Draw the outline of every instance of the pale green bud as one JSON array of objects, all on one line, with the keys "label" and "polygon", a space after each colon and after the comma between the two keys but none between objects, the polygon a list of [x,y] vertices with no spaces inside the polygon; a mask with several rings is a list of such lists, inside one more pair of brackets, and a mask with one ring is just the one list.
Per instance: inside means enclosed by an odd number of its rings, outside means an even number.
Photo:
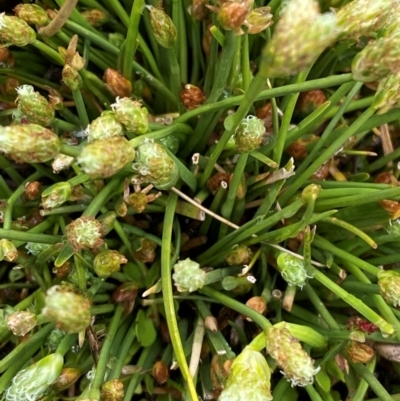
[{"label": "pale green bud", "polygon": [[91,176],[105,178],[112,176],[122,169],[127,163],[132,162],[135,156],[135,152],[125,137],[114,137],[110,138],[97,140],[85,146],[77,158],[77,162],[80,164],[83,171]]},{"label": "pale green bud", "polygon": [[380,271],[377,276],[378,278],[378,284],[380,289],[380,293],[387,303],[395,307],[400,306],[400,275],[397,271],[389,270],[387,271]]},{"label": "pale green bud", "polygon": [[319,195],[321,190],[321,185],[311,184],[309,185],[303,189],[301,196],[303,201],[306,203],[308,203],[317,199]]},{"label": "pale green bud", "polygon": [[42,314],[50,319],[56,326],[58,328],[68,333],[78,333],[85,330],[89,326],[91,319],[91,314],[90,309],[91,305],[89,300],[81,295],[75,293],[59,286],[53,286],[47,291],[45,301],[45,307],[42,311]]},{"label": "pale green bud", "polygon": [[386,230],[388,233],[389,234],[396,238],[400,238],[400,219],[396,219],[398,220],[389,220],[389,224],[386,226]]},{"label": "pale green bud", "polygon": [[93,262],[94,270],[98,276],[103,277],[107,277],[111,275],[116,272],[120,271],[121,265],[127,263],[128,261],[125,256],[114,250],[106,250],[97,254]]},{"label": "pale green bud", "polygon": [[41,7],[35,4],[18,4],[14,9],[16,16],[24,20],[29,24],[37,25],[41,26],[46,25],[49,19],[45,10]]},{"label": "pale green bud", "polygon": [[20,47],[25,46],[32,43],[36,40],[36,34],[34,30],[22,19],[14,16],[9,16],[4,13],[0,13],[0,43],[6,46],[15,45]]},{"label": "pale green bud", "polygon": [[50,386],[59,376],[62,370],[64,361],[62,356],[59,354],[50,354],[32,365],[17,373],[17,375],[13,378],[11,386],[5,391],[5,401],[31,401],[41,399],[47,392]]},{"label": "pale green bud", "polygon": [[30,123],[38,124],[44,126],[49,126],[53,121],[55,117],[55,113],[54,109],[47,99],[38,92],[34,91],[34,87],[30,85],[23,85],[16,89],[18,95],[17,100],[19,109],[23,113]]},{"label": "pale green bud", "polygon": [[220,401],[268,401],[273,399],[270,389],[271,386],[270,381],[271,372],[266,360],[260,352],[253,350],[250,346],[246,346],[243,350],[235,359],[231,367],[231,370],[225,387],[218,399]]},{"label": "pale green bud", "polygon": [[96,140],[109,138],[123,135],[123,126],[117,121],[116,116],[114,112],[108,111],[103,111],[101,116],[92,121],[88,127],[86,131],[88,138],[88,142],[92,142]]},{"label": "pale green bud", "polygon": [[257,34],[263,31],[273,24],[273,16],[270,11],[271,11],[271,7],[265,6],[267,7],[259,7],[254,9],[247,15],[244,23],[247,27],[247,33],[252,34]]},{"label": "pale green bud", "polygon": [[148,110],[144,107],[142,107],[141,103],[133,100],[130,98],[125,97],[123,98],[117,98],[115,103],[111,105],[112,110],[114,111],[116,120],[120,123],[124,125],[127,131],[137,134],[145,134],[148,130],[149,126],[148,117]]},{"label": "pale green bud", "polygon": [[66,86],[70,88],[71,90],[75,91],[81,89],[83,85],[83,81],[77,69],[76,69],[69,64],[65,64],[62,71],[62,79]]},{"label": "pale green bud", "polygon": [[360,52],[353,58],[351,69],[355,80],[363,82],[370,82],[378,80],[390,74],[396,74],[399,70],[400,46],[400,35],[396,35],[377,39],[375,42],[370,43]]},{"label": "pale green bud", "polygon": [[400,70],[396,74],[392,74],[386,77],[382,78],[379,82],[378,86],[372,105],[376,109],[385,109],[389,108],[397,103],[400,99]]},{"label": "pale green bud", "polygon": [[205,280],[206,275],[205,271],[201,269],[199,264],[188,258],[185,260],[177,262],[174,266],[174,273],[172,277],[177,288],[179,292],[193,292],[203,287]]},{"label": "pale green bud", "polygon": [[14,335],[19,336],[24,336],[34,328],[37,324],[37,317],[35,314],[28,311],[17,311],[7,316],[7,324],[8,328],[12,331]]},{"label": "pale green bud", "polygon": [[288,381],[292,382],[292,386],[299,386],[303,387],[313,383],[315,374],[316,375],[320,369],[314,367],[313,361],[309,355],[305,352],[300,343],[299,340],[292,336],[289,330],[285,327],[279,328],[275,327],[271,327],[266,330],[266,350],[275,360],[277,364]]},{"label": "pale green bud", "polygon": [[92,217],[88,217],[84,216],[75,220],[66,226],[66,235],[69,242],[76,252],[82,249],[94,249],[99,247],[103,244],[102,235],[103,237],[102,227],[101,223]]},{"label": "pale green bud", "polygon": [[171,18],[162,10],[151,6],[147,6],[150,12],[150,22],[154,36],[158,44],[163,47],[167,49],[172,49],[177,39],[177,31],[175,26]]},{"label": "pale green bud", "polygon": [[177,182],[179,178],[179,171],[173,159],[168,154],[161,144],[152,141],[148,141],[138,147],[135,161],[133,167],[143,178],[146,182],[148,182],[158,189],[163,190],[172,188]]},{"label": "pale green bud", "polygon": [[336,15],[338,27],[342,30],[344,36],[358,40],[362,36],[369,36],[374,30],[379,29],[380,26],[393,4],[393,0],[352,0],[337,11]]},{"label": "pale green bud", "polygon": [[117,379],[113,379],[102,384],[101,387],[101,400],[104,401],[120,401],[123,399],[124,395],[124,387],[123,383],[119,380]]},{"label": "pale green bud", "polygon": [[0,127],[0,151],[18,163],[43,163],[52,159],[60,152],[61,146],[61,142],[57,135],[50,130],[42,127],[36,124],[26,124],[24,125],[15,125],[4,127]]},{"label": "pale green bud", "polygon": [[179,140],[176,135],[172,134],[166,137],[162,138],[159,140],[162,145],[166,148],[170,150],[173,154],[177,154],[178,152],[180,143]]},{"label": "pale green bud", "polygon": [[57,207],[61,205],[65,202],[68,201],[72,193],[72,189],[71,185],[67,182],[59,182],[47,188],[42,192],[41,196],[42,200],[41,205],[44,209],[52,209]]},{"label": "pale green bud", "polygon": [[0,261],[3,260],[8,261],[6,262],[11,262],[15,261],[18,257],[18,251],[15,245],[10,241],[6,239],[1,239],[0,242]]},{"label": "pale green bud", "polygon": [[226,261],[228,265],[247,265],[251,262],[252,252],[250,248],[244,245],[236,245],[232,247],[232,248],[228,253],[225,258],[225,262]]},{"label": "pale green bud", "polygon": [[255,150],[260,147],[263,141],[263,138],[266,131],[263,120],[251,115],[243,119],[237,128],[234,135],[234,140],[237,148],[240,153],[247,153]]},{"label": "pale green bud", "polygon": [[25,245],[25,249],[29,252],[27,253],[36,256],[37,256],[43,251],[50,248],[51,246],[50,244],[46,244],[29,242]]},{"label": "pale green bud", "polygon": [[319,4],[314,0],[291,0],[286,5],[276,27],[272,38],[268,43],[263,53],[263,59],[260,71],[264,76],[271,78],[296,74],[310,67],[328,45],[334,42],[339,32],[336,25],[336,18],[332,13],[320,14]]},{"label": "pale green bud", "polygon": [[277,262],[278,268],[281,273],[282,277],[289,285],[294,286],[298,286],[301,288],[304,286],[308,277],[307,272],[304,266],[304,262],[300,259],[293,256],[285,252],[283,252],[278,255]]}]

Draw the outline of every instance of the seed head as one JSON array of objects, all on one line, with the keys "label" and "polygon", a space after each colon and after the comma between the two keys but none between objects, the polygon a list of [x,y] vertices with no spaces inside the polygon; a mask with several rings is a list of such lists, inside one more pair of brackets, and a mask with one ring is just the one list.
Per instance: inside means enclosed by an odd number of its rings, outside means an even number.
[{"label": "seed head", "polygon": [[123,383],[119,380],[117,379],[113,379],[102,384],[101,387],[101,400],[104,401],[119,401],[123,399],[124,395],[124,387]]},{"label": "seed head", "polygon": [[82,217],[73,221],[73,222],[66,226],[66,235],[69,242],[76,252],[82,249],[95,249],[100,247],[103,243],[102,236],[103,236],[102,227],[101,223],[92,217]]},{"label": "seed head", "polygon": [[373,358],[375,354],[373,348],[366,344],[355,341],[350,341],[346,347],[346,353],[351,362],[356,363],[367,363]]},{"label": "seed head", "polygon": [[28,23],[28,24],[41,26],[46,25],[49,19],[45,10],[41,7],[35,4],[18,4],[14,9],[16,16],[22,19]]},{"label": "seed head", "polygon": [[177,262],[174,266],[173,280],[179,292],[193,292],[203,287],[206,275],[205,271],[201,269],[199,264],[188,258],[188,259]]},{"label": "seed head", "polygon": [[57,207],[61,205],[70,199],[72,193],[72,189],[71,185],[67,182],[59,182],[45,189],[41,194],[42,202],[41,204],[44,209],[52,209]]},{"label": "seed head", "polygon": [[132,92],[132,86],[131,82],[120,73],[118,71],[111,68],[107,68],[104,73],[103,80],[110,91],[115,97],[127,97],[131,96]]},{"label": "seed head", "polygon": [[15,245],[10,241],[6,239],[0,239],[0,261],[3,260],[10,262],[16,261],[18,257],[18,251]]},{"label": "seed head", "polygon": [[50,385],[56,380],[61,373],[64,361],[62,355],[53,353],[47,356],[35,363],[17,373],[17,375],[13,378],[11,386],[5,391],[5,401],[26,401],[39,400],[45,395],[48,390]]},{"label": "seed head", "polygon": [[114,273],[120,271],[121,265],[127,263],[128,261],[125,256],[114,250],[106,250],[97,254],[93,262],[94,272],[100,277],[108,277]]},{"label": "seed head", "polygon": [[288,381],[291,381],[293,386],[299,386],[303,387],[313,383],[314,376],[320,369],[314,367],[313,362],[309,355],[304,351],[299,341],[291,335],[290,331],[285,327],[279,328],[275,327],[271,327],[266,330],[266,347],[267,351],[275,360],[277,364],[282,370],[282,372]]},{"label": "seed head", "polygon": [[400,70],[395,74],[391,74],[381,79],[379,82],[372,106],[376,109],[382,109],[386,110],[394,105],[399,102],[400,98]]},{"label": "seed head", "polygon": [[67,389],[79,379],[82,374],[82,372],[77,368],[72,367],[68,367],[63,369],[62,370],[59,377],[57,379],[52,385],[52,389],[56,391],[57,392],[61,392]]},{"label": "seed head", "polygon": [[47,291],[45,301],[45,307],[42,311],[43,315],[47,316],[58,328],[68,333],[78,333],[85,330],[89,326],[91,319],[90,307],[91,307],[90,301],[86,298],[69,290],[59,286],[53,286]]},{"label": "seed head", "polygon": [[137,152],[135,162],[133,166],[143,178],[143,180],[153,185],[158,189],[163,190],[172,188],[177,182],[179,178],[179,171],[177,166],[173,159],[168,154],[163,146],[155,142],[148,141],[137,148]]},{"label": "seed head", "polygon": [[37,316],[29,311],[17,311],[7,316],[7,324],[8,328],[12,331],[14,335],[19,336],[24,336],[34,328],[37,324]]},{"label": "seed head", "polygon": [[336,25],[336,18],[332,13],[320,14],[319,4],[314,0],[290,0],[286,5],[276,27],[272,38],[268,43],[263,53],[263,64],[260,71],[266,77],[271,78],[296,74],[308,68],[318,57],[326,47],[333,43],[339,32]]},{"label": "seed head", "polygon": [[243,25],[250,10],[252,4],[252,0],[230,1],[230,0],[224,2],[217,10],[217,16],[218,20],[222,27],[226,30],[234,30],[239,28]]},{"label": "seed head", "polygon": [[235,359],[232,364],[230,373],[226,385],[219,398],[219,401],[240,401],[244,400],[259,401],[268,401],[273,399],[270,389],[270,380],[271,372],[266,360],[260,352],[254,350],[248,345]]},{"label": "seed head", "polygon": [[36,40],[36,34],[34,30],[22,19],[18,17],[14,16],[9,16],[4,13],[0,13],[0,43],[6,46],[15,45],[21,47],[25,46],[32,43]]},{"label": "seed head", "polygon": [[148,239],[144,238],[139,238],[139,239],[135,241],[133,245],[134,253],[135,258],[140,261],[144,263],[152,263],[154,260],[156,255],[155,251],[157,247],[156,243]]},{"label": "seed head", "polygon": [[158,44],[163,47],[167,49],[172,49],[177,39],[177,31],[175,26],[171,18],[161,9],[156,8],[151,6],[147,6],[150,12],[150,22],[154,36]]},{"label": "seed head", "polygon": [[85,146],[77,158],[77,162],[80,164],[83,171],[91,176],[105,178],[112,176],[122,169],[127,163],[132,162],[135,156],[135,151],[130,145],[127,139],[123,137],[110,137],[112,138],[100,139],[95,141]]},{"label": "seed head", "polygon": [[36,256],[37,256],[42,252],[47,249],[51,247],[51,245],[49,244],[44,244],[38,243],[28,242],[25,247],[29,255],[30,254]]},{"label": "seed head", "polygon": [[191,110],[201,105],[205,102],[206,98],[206,97],[203,91],[198,87],[191,84],[186,84],[182,92],[180,93],[180,97],[183,104],[186,108],[187,110]]},{"label": "seed head", "polygon": [[62,79],[66,86],[71,89],[71,90],[76,91],[81,89],[83,85],[83,81],[77,69],[76,69],[69,64],[65,64],[62,71]]},{"label": "seed head", "polygon": [[117,120],[114,112],[110,111],[103,111],[101,116],[92,121],[88,127],[86,131],[88,138],[88,142],[92,142],[99,139],[104,139],[123,135],[123,127]]},{"label": "seed head", "polygon": [[127,131],[137,134],[145,134],[148,130],[148,112],[146,108],[141,105],[142,104],[127,97],[122,98],[117,98],[115,103],[111,105],[111,107],[115,114],[115,116],[118,122],[124,125]]},{"label": "seed head", "polygon": [[105,12],[101,10],[95,9],[92,9],[81,12],[81,14],[90,25],[94,27],[99,27],[103,25],[108,22],[109,18],[109,15]]},{"label": "seed head", "polygon": [[396,307],[400,305],[400,274],[395,271],[391,270],[381,271],[377,274],[378,279],[378,283],[380,290],[382,296],[388,304]]},{"label": "seed head", "polygon": [[247,27],[247,33],[252,34],[257,34],[263,31],[273,24],[273,16],[270,11],[271,11],[271,7],[265,6],[267,7],[259,7],[252,10],[246,17],[244,23]]},{"label": "seed head", "polygon": [[264,125],[264,121],[254,116],[249,115],[243,120],[237,128],[233,137],[237,148],[240,153],[247,153],[257,149],[261,146],[266,130]]},{"label": "seed head", "polygon": [[157,383],[162,384],[166,383],[169,378],[169,369],[167,365],[164,361],[157,361],[153,366],[152,371],[152,375],[157,382]]},{"label": "seed head", "polygon": [[282,277],[289,285],[294,286],[298,286],[301,288],[304,286],[308,277],[307,272],[304,266],[304,262],[302,260],[295,257],[285,252],[281,252],[277,258],[277,262],[278,268],[281,273]]},{"label": "seed head", "polygon": [[248,265],[250,262],[253,254],[250,248],[244,245],[234,245],[230,251],[228,253],[225,258],[225,262],[226,261],[228,265]]}]

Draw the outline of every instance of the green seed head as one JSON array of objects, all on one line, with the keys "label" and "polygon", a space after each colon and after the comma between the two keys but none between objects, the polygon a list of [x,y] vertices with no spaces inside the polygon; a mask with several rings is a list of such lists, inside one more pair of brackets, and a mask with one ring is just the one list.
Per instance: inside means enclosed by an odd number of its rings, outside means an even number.
[{"label": "green seed head", "polygon": [[79,90],[81,89],[83,85],[83,81],[77,69],[76,69],[69,64],[65,64],[62,71],[62,79],[66,86],[72,90],[74,91]]},{"label": "green seed head", "polygon": [[12,331],[14,335],[19,336],[24,336],[34,328],[37,324],[37,316],[29,311],[17,311],[7,316],[7,324],[8,328]]},{"label": "green seed head", "polygon": [[109,18],[109,15],[105,12],[101,10],[95,9],[92,9],[81,12],[81,14],[90,25],[94,27],[99,27],[103,25],[108,22]]},{"label": "green seed head", "polygon": [[105,111],[97,118],[91,122],[86,131],[88,138],[88,142],[92,142],[96,140],[109,138],[123,135],[123,126],[117,121],[116,116],[113,112],[109,111]]},{"label": "green seed head", "polygon": [[370,82],[378,80],[390,74],[397,74],[400,70],[400,35],[395,35],[377,39],[375,42],[370,43],[360,52],[353,58],[351,69],[355,80],[363,82]]},{"label": "green seed head", "polygon": [[168,154],[165,149],[161,144],[152,141],[148,141],[138,147],[135,162],[132,167],[138,172],[144,181],[148,182],[158,189],[163,190],[172,188],[177,182],[179,178],[179,171],[177,166],[173,159]]},{"label": "green seed head", "polygon": [[382,78],[379,82],[372,106],[376,109],[387,109],[399,102],[400,98],[400,71],[395,74],[391,74],[386,77]]},{"label": "green seed head", "polygon": [[43,163],[52,159],[60,152],[61,146],[61,142],[57,135],[50,130],[36,124],[26,124],[24,125],[13,125],[6,127],[0,127],[0,153],[3,153],[18,163]]},{"label": "green seed head", "polygon": [[378,283],[380,290],[382,296],[388,304],[396,307],[400,305],[400,274],[395,271],[390,270],[388,271],[380,271],[377,276],[378,278]]},{"label": "green seed head", "polygon": [[236,245],[232,247],[232,248],[226,256],[225,259],[228,265],[247,265],[251,262],[252,252],[250,248],[244,245]]},{"label": "green seed head", "polygon": [[307,203],[314,201],[318,198],[319,195],[321,190],[321,185],[311,184],[306,187],[305,187],[301,195],[304,202]]},{"label": "green seed head", "polygon": [[188,258],[186,260],[180,261],[174,265],[174,273],[172,277],[177,288],[179,292],[193,292],[203,287],[206,275],[205,271],[201,269],[199,264]]},{"label": "green seed head", "polygon": [[105,139],[100,139],[93,142],[84,147],[80,154],[77,158],[77,162],[80,164],[83,171],[91,176],[105,178],[112,176],[122,169],[127,163],[132,162],[135,156],[135,152],[125,137],[113,137]]},{"label": "green seed head", "polygon": [[254,116],[247,116],[240,124],[237,128],[234,135],[234,140],[237,148],[240,153],[247,153],[255,150],[260,147],[263,141],[263,138],[266,131],[263,120],[260,119]]},{"label": "green seed head", "polygon": [[150,12],[150,21],[153,33],[156,40],[159,45],[167,49],[172,49],[177,39],[177,31],[175,26],[171,18],[161,9],[156,8],[151,6],[147,6]]},{"label": "green seed head", "polygon": [[39,92],[34,91],[33,86],[29,85],[23,85],[16,89],[18,95],[17,100],[19,109],[27,119],[30,123],[37,124],[41,125],[45,127],[50,125],[53,121],[55,116],[55,112],[53,108],[46,98],[42,96]]},{"label": "green seed head", "polygon": [[45,189],[41,194],[42,202],[41,204],[44,209],[52,209],[57,207],[61,205],[70,199],[72,193],[72,189],[71,185],[67,182],[59,182]]},{"label": "green seed head", "polygon": [[124,387],[123,383],[119,380],[118,379],[114,379],[106,382],[102,384],[101,389],[101,400],[104,401],[120,401],[123,399],[124,395]]},{"label": "green seed head", "polygon": [[46,25],[49,19],[45,10],[41,7],[35,4],[18,4],[14,9],[16,16],[24,20],[29,24],[37,25],[41,26]]},{"label": "green seed head", "polygon": [[219,401],[240,401],[244,400],[259,401],[268,401],[273,399],[270,389],[271,386],[270,381],[271,372],[266,360],[260,352],[253,350],[250,346],[246,346],[243,350],[235,359],[231,367],[231,370],[226,385],[219,398]]},{"label": "green seed head", "polygon": [[301,288],[304,286],[308,277],[303,261],[285,252],[283,252],[278,255],[277,262],[278,268],[281,273],[282,277],[289,285],[294,286],[298,286]]},{"label": "green seed head", "polygon": [[62,356],[58,354],[51,354],[17,373],[17,375],[13,378],[11,386],[5,391],[5,401],[31,401],[41,399],[47,392],[50,386],[58,377],[61,373],[64,361]]},{"label": "green seed head", "polygon": [[112,110],[114,111],[116,120],[120,123],[124,125],[127,131],[137,134],[145,134],[148,130],[149,126],[148,117],[148,110],[144,107],[142,107],[141,103],[133,100],[130,98],[125,97],[123,98],[117,98],[115,103],[111,105]]},{"label": "green seed head", "polygon": [[284,327],[280,328],[274,327],[269,327],[266,332],[266,350],[275,360],[277,364],[288,381],[292,382],[292,386],[299,386],[303,387],[313,383],[315,374],[319,372],[319,368],[314,368],[313,361],[307,353],[303,349],[299,341],[294,337],[293,337],[288,329]]},{"label": "green seed head", "polygon": [[45,301],[45,307],[42,311],[43,315],[47,316],[56,326],[58,328],[68,333],[78,333],[85,330],[89,326],[91,318],[90,308],[91,306],[90,301],[86,298],[67,289],[59,286],[53,286],[47,291]]},{"label": "green seed head", "polygon": [[314,62],[327,46],[334,42],[339,32],[336,23],[336,18],[332,13],[320,14],[319,4],[314,0],[291,0],[286,5],[276,27],[272,38],[268,43],[263,53],[263,64],[260,71],[267,77],[271,78],[296,74],[308,68]]},{"label": "green seed head", "polygon": [[18,251],[15,245],[10,241],[6,239],[1,239],[0,242],[0,260],[4,260],[8,262],[12,262],[16,260],[18,257]]},{"label": "green seed head", "polygon": [[374,31],[379,28],[388,12],[393,5],[393,0],[353,0],[339,9],[336,14],[338,27],[342,30],[342,35],[358,40],[362,36],[369,36]]},{"label": "green seed head", "polygon": [[95,249],[100,247],[103,243],[102,236],[103,236],[102,227],[101,223],[92,217],[82,217],[73,221],[73,222],[66,226],[66,235],[69,242],[76,252],[82,249]]},{"label": "green seed head", "polygon": [[34,30],[22,19],[18,17],[6,15],[4,12],[0,14],[0,43],[6,46],[15,45],[21,47],[25,46],[32,43],[36,40],[36,34]]},{"label": "green seed head", "polygon": [[97,254],[93,262],[94,270],[99,277],[108,277],[114,273],[120,271],[121,265],[127,263],[128,261],[123,255],[114,250],[106,250]]}]

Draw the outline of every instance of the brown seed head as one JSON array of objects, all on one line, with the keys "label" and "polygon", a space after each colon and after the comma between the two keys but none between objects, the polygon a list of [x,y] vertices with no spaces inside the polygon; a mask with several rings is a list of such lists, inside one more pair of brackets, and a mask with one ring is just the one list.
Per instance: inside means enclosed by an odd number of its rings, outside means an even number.
[{"label": "brown seed head", "polygon": [[107,68],[104,73],[103,80],[110,91],[115,97],[130,97],[132,92],[132,85],[130,81],[123,76],[117,71],[111,68]]},{"label": "brown seed head", "polygon": [[222,181],[228,184],[230,175],[229,173],[217,172],[207,181],[207,187],[212,194],[215,194],[221,185]]},{"label": "brown seed head", "polygon": [[[264,298],[259,296],[255,296],[251,298],[246,302],[246,304],[247,306],[256,311],[259,313],[264,315],[267,311],[267,306],[266,302]],[[250,317],[246,319],[249,321],[251,321]]]},{"label": "brown seed head", "polygon": [[135,302],[137,295],[137,288],[138,288],[136,284],[132,282],[126,282],[117,287],[112,296],[113,302],[123,304],[125,314],[130,314],[134,307]]},{"label": "brown seed head", "polygon": [[318,90],[313,90],[305,92],[300,93],[296,106],[296,109],[303,115],[308,115],[321,105],[326,101],[326,97],[323,91],[316,89]]},{"label": "brown seed head", "polygon": [[153,366],[152,371],[152,375],[157,382],[157,383],[162,384],[166,383],[169,377],[169,371],[168,367],[166,363],[162,361],[157,361]]},{"label": "brown seed head", "polygon": [[346,351],[347,355],[351,362],[356,363],[366,363],[370,361],[374,357],[375,353],[372,347],[366,344],[355,341],[350,341],[346,347]]},{"label": "brown seed head", "polygon": [[14,66],[14,58],[10,50],[6,47],[0,47],[0,68],[13,68]]},{"label": "brown seed head", "polygon": [[201,105],[205,102],[206,98],[206,97],[204,93],[201,89],[196,86],[190,84],[186,84],[188,85],[185,85],[184,90],[180,93],[180,97],[183,104],[186,108],[186,109],[191,110]]},{"label": "brown seed head", "polygon": [[28,182],[25,186],[25,194],[29,200],[35,200],[39,195],[41,191],[41,184],[39,181],[36,181],[32,182]]}]

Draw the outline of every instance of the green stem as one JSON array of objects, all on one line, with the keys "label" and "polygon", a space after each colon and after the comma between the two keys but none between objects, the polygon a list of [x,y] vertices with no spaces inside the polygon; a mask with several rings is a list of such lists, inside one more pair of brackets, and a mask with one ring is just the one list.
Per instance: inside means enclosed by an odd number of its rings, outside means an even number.
[{"label": "green stem", "polygon": [[187,383],[190,395],[193,401],[197,401],[198,398],[193,380],[190,374],[183,347],[182,341],[180,336],[177,321],[177,317],[173,297],[173,289],[171,277],[171,249],[173,225],[175,210],[177,202],[177,195],[171,192],[168,201],[164,218],[163,236],[162,238],[163,244],[161,252],[161,276],[166,318],[173,348],[183,376]]},{"label": "green stem", "polygon": [[89,119],[83,99],[82,94],[80,90],[73,90],[72,93],[75,103],[75,104],[81,124],[81,126],[86,127],[88,126],[90,122]]}]

